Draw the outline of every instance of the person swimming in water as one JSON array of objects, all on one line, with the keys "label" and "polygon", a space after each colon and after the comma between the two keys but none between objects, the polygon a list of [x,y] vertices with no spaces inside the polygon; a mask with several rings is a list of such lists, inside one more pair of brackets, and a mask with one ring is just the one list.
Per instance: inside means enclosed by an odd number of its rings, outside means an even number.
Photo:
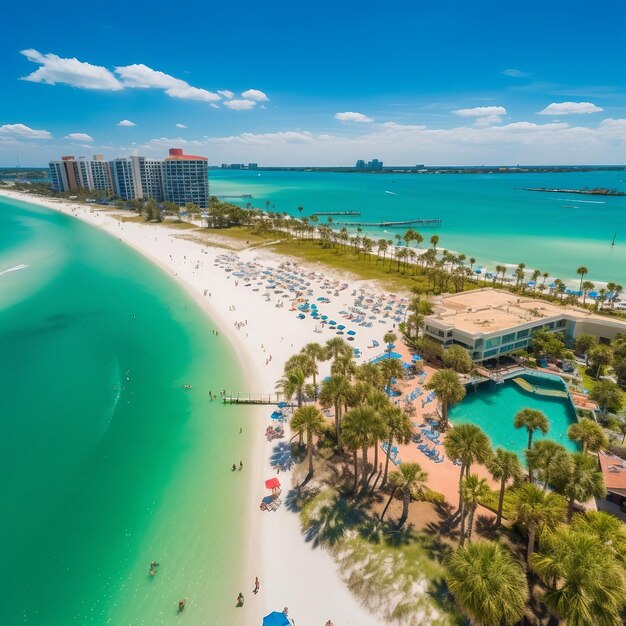
[{"label": "person swimming in water", "polygon": [[178,604],[178,611],[181,612],[183,611],[186,605],[186,599],[181,599]]}]

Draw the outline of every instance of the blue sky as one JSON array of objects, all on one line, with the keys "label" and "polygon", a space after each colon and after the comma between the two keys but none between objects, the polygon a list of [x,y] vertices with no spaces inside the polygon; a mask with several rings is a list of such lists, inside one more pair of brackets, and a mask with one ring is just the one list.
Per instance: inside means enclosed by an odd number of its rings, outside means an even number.
[{"label": "blue sky", "polygon": [[77,11],[63,10],[60,4],[36,1],[25,10],[19,3],[8,3],[3,9],[0,74],[0,166],[15,166],[17,154],[24,165],[41,165],[62,154],[119,156],[134,153],[161,157],[171,145],[209,157],[211,163],[253,161],[268,165],[349,165],[359,158],[381,158],[388,164],[581,163],[625,163],[626,146],[626,85],[624,35],[626,3],[606,0],[510,3],[451,1],[445,3],[345,1],[287,2],[130,2],[122,4],[82,3]]}]

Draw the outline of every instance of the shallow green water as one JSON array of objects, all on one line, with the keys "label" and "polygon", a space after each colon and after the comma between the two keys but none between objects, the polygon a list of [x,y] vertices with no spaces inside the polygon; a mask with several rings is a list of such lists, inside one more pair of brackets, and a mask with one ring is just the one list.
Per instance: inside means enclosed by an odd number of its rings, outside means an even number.
[{"label": "shallow green water", "polygon": [[[516,452],[524,460],[524,451],[527,447],[528,435],[525,429],[514,429],[513,422],[515,414],[523,408],[530,408],[542,411],[549,419],[550,429],[546,436],[539,433],[534,434],[533,441],[545,438],[551,439],[562,445],[568,450],[573,452],[578,450],[578,446],[567,438],[567,428],[576,421],[574,410],[567,399],[555,398],[531,393],[524,390],[511,380],[495,386],[493,382],[482,383],[476,390],[469,386],[465,400],[450,409],[450,418],[453,423],[474,423],[481,427],[490,438],[494,448],[501,447]],[[528,381],[546,389],[563,389],[562,385],[540,378],[525,376]]]},{"label": "shallow green water", "polygon": [[[207,389],[231,388],[240,378],[232,351],[225,341],[211,334],[211,324],[184,292],[157,268],[116,240],[72,218],[18,202],[0,200],[0,498],[1,586],[0,625],[35,624],[40,626],[175,624],[178,599],[189,598],[184,619],[193,624],[232,623],[232,606],[245,510],[242,493],[245,474],[229,472],[231,463],[245,457],[246,439],[238,432],[246,413],[208,400]],[[154,558],[161,563],[157,577],[149,577],[149,564]],[[5,272],[23,264],[26,268]]]},{"label": "shallow green water", "polygon": [[[570,189],[602,187],[626,190],[626,172],[608,171],[540,174],[479,174],[411,175],[293,172],[215,170],[210,172],[211,195],[252,194],[253,198],[230,199],[244,206],[248,202],[264,210],[268,201],[270,210],[299,215],[298,206],[303,206],[303,217],[317,211],[361,211],[361,217],[334,217],[334,221],[359,220],[368,222],[397,221],[419,218],[438,218],[443,220],[440,228],[419,228],[427,246],[432,233],[440,236],[440,247],[474,256],[480,264],[492,270],[496,263],[516,264],[523,262],[527,267],[549,272],[555,277],[576,282],[576,268],[584,264],[590,271],[586,277],[593,281],[616,281],[626,285],[626,197],[607,197],[529,192],[522,187],[566,188]],[[395,240],[395,233],[402,234],[406,229],[366,229],[372,237]],[[616,246],[610,246],[615,233]]]}]

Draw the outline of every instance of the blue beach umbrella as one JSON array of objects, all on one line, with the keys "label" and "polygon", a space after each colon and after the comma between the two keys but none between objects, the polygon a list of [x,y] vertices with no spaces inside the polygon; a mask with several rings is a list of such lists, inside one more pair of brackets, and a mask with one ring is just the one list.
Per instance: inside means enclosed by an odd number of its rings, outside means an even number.
[{"label": "blue beach umbrella", "polygon": [[348,332],[347,330],[347,335],[353,336],[357,334],[356,333],[354,330],[349,330]]},{"label": "blue beach umbrella", "polygon": [[326,319],[327,321],[328,317],[327,315],[323,315],[322,314],[321,319],[325,321]]},{"label": "blue beach umbrella", "polygon": [[590,296],[588,297],[595,298],[599,296],[597,295],[599,295],[597,291],[590,291],[588,295]]},{"label": "blue beach umbrella", "polygon": [[422,358],[421,356],[416,354],[417,355],[413,355],[411,360],[414,362],[422,360]]},{"label": "blue beach umbrella", "polygon": [[262,626],[290,626],[289,620],[284,612],[273,611],[273,612],[264,617],[263,620]]},{"label": "blue beach umbrella", "polygon": [[341,325],[339,325],[336,327],[340,330],[344,330],[345,329],[345,325],[340,324]]},{"label": "blue beach umbrella", "polygon": [[329,323],[331,325],[336,325],[336,321],[332,320],[330,320]]}]

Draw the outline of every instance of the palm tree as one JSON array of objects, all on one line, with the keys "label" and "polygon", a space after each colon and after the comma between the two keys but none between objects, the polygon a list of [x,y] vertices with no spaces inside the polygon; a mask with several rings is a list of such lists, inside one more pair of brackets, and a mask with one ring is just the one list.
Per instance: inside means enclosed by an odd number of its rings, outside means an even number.
[{"label": "palm tree", "polygon": [[[387,250],[389,249],[389,245],[386,239],[379,239],[377,243],[377,248],[378,256],[382,251],[383,255],[383,261],[382,259],[383,266],[383,270],[384,268]],[[378,263],[379,255],[378,257],[377,255],[377,265]]]},{"label": "palm tree", "polygon": [[494,278],[494,284],[497,279],[498,275],[502,274],[501,283],[501,287],[503,286],[504,278],[507,269],[506,266],[502,265],[496,265],[495,269],[496,271]]},{"label": "palm tree", "polygon": [[570,461],[555,478],[553,482],[557,491],[565,496],[568,500],[567,517],[568,524],[572,519],[575,502],[583,503],[594,497],[600,498],[606,496],[606,490],[602,472],[598,468],[597,460],[593,457],[582,453],[575,453],[570,456]]},{"label": "palm tree", "polygon": [[317,342],[312,342],[307,344],[303,347],[302,352],[309,356],[313,362],[312,374],[313,378],[314,394],[315,399],[317,399],[317,391],[316,376],[319,372],[317,364],[319,362],[327,360],[328,356],[328,352],[326,348]]},{"label": "palm tree", "polygon": [[463,521],[465,513],[462,486],[463,478],[469,476],[471,465],[476,462],[481,463],[486,463],[490,460],[492,453],[491,444],[489,439],[479,426],[467,423],[454,426],[446,435],[444,446],[445,452],[450,459],[461,462],[459,478],[459,503],[457,511],[452,519],[456,519],[459,514]]},{"label": "palm tree", "polygon": [[583,291],[582,287],[584,276],[589,272],[588,268],[584,266],[581,266],[577,268],[576,273],[581,276],[579,291]]},{"label": "palm tree", "polygon": [[299,368],[294,368],[285,372],[285,376],[277,383],[277,388],[281,389],[287,400],[290,400],[294,395],[297,397],[298,407],[301,407],[303,403],[305,383],[305,373]]},{"label": "palm tree", "polygon": [[491,476],[496,480],[500,480],[500,490],[497,514],[496,523],[496,529],[501,526],[503,504],[506,486],[509,480],[519,481],[522,476],[522,466],[516,453],[502,448],[497,448],[494,455],[488,465]]},{"label": "palm tree", "polygon": [[324,408],[334,407],[335,419],[335,425],[337,444],[337,449],[341,450],[341,417],[343,408],[347,405],[350,394],[350,385],[348,379],[344,376],[332,376],[322,382],[320,393],[320,403]]},{"label": "palm tree", "polygon": [[385,384],[385,388],[389,394],[393,378],[398,378],[402,376],[404,371],[401,362],[396,359],[385,359],[380,361],[378,365]]},{"label": "palm tree", "polygon": [[378,364],[369,362],[357,366],[355,370],[355,379],[366,383],[377,389],[384,389],[384,382],[381,369],[379,368]]},{"label": "palm tree", "polygon": [[511,626],[523,619],[526,603],[529,597],[528,584],[524,570],[509,551],[498,543],[489,541],[479,541],[457,549],[445,562],[447,568],[446,583],[457,604],[476,626]]},{"label": "palm tree", "polygon": [[[548,433],[549,427],[549,421],[544,413],[535,409],[527,408],[519,411],[514,418],[514,427],[517,429],[526,428],[528,433],[528,439],[527,450],[530,450],[532,446],[532,440],[534,432],[538,430],[544,434]],[[528,465],[528,472],[529,480],[532,480],[532,471],[530,463]]]},{"label": "palm tree", "polygon": [[390,331],[389,331],[384,334],[383,339],[384,343],[387,344],[387,349],[388,355],[390,355],[392,350],[393,349],[388,346],[394,345],[397,340],[397,336],[394,332]]},{"label": "palm tree", "polygon": [[527,462],[534,470],[538,479],[543,482],[544,493],[554,477],[562,473],[564,468],[570,463],[569,454],[563,446],[549,439],[544,439],[534,443],[531,449],[526,451]]},{"label": "palm tree", "polygon": [[325,422],[322,413],[314,405],[307,405],[299,408],[295,411],[290,421],[290,426],[292,431],[300,435],[306,434],[307,443],[308,467],[307,479],[313,475],[313,435],[318,435],[322,433]]},{"label": "palm tree", "polygon": [[389,499],[381,515],[381,521],[382,521],[392,499],[397,492],[402,496],[403,508],[402,514],[397,524],[397,530],[401,529],[404,525],[408,517],[409,507],[413,496],[418,492],[422,490],[428,478],[428,474],[416,463],[402,463],[397,471],[392,472],[389,478],[392,489]]},{"label": "palm tree", "polygon": [[593,282],[589,281],[583,281],[582,283],[583,299],[583,305],[585,304],[586,298],[589,294],[589,292],[594,290],[595,289],[595,285]]},{"label": "palm tree", "polygon": [[457,374],[451,370],[444,369],[436,372],[425,386],[426,389],[434,391],[439,401],[441,409],[441,414],[440,429],[446,431],[449,425],[448,420],[448,408],[453,405],[459,403],[465,396],[465,388],[460,382]]},{"label": "palm tree", "polygon": [[430,238],[430,242],[434,250],[436,251],[437,247],[438,244],[440,239],[438,235],[432,235]]},{"label": "palm tree", "polygon": [[[471,541],[475,512],[480,500],[484,498],[490,493],[490,489],[485,479],[480,479],[477,475],[473,474],[462,480],[461,486],[461,492],[464,504],[467,509],[467,516],[469,520],[467,527],[467,540]],[[465,514],[461,520],[461,526],[460,539],[461,545],[464,545],[466,532],[465,531]]]},{"label": "palm tree", "polygon": [[583,515],[578,515],[574,517],[571,526],[572,530],[589,534],[596,536],[602,543],[602,544],[610,549],[621,563],[626,565],[626,526],[615,516],[603,511],[588,511]]},{"label": "palm tree", "polygon": [[582,442],[583,447],[582,452],[585,453],[588,451],[593,452],[597,452],[606,448],[609,442],[604,430],[598,423],[591,419],[587,418],[581,418],[578,422],[570,425],[567,432],[568,437],[572,440]]},{"label": "palm tree", "polygon": [[391,448],[395,440],[401,444],[406,444],[410,442],[413,429],[411,421],[406,412],[395,406],[389,403],[381,412],[381,417],[387,428],[387,447],[384,472],[383,479],[381,485],[382,488],[387,482],[389,464]]},{"label": "palm tree", "polygon": [[328,352],[328,359],[335,359],[340,356],[348,356],[352,357],[353,353],[353,349],[346,341],[339,337],[335,337],[326,341],[325,347]]},{"label": "palm tree", "polygon": [[515,493],[514,503],[516,520],[525,527],[528,533],[527,562],[534,551],[535,541],[537,533],[544,528],[553,529],[564,518],[566,505],[562,496],[549,492],[544,492],[537,486],[531,483],[524,483]]},{"label": "palm tree", "polygon": [[531,557],[532,567],[549,588],[542,600],[549,611],[569,625],[576,626],[600,625],[605,626],[618,626],[622,624],[621,613],[626,603],[626,571],[614,557],[613,551],[599,537],[587,532],[573,532],[570,528],[563,526],[552,535],[542,540],[542,550]]},{"label": "palm tree", "polygon": [[[366,405],[361,405],[349,411],[345,416],[343,420],[343,433],[344,441],[349,449],[353,451],[355,455],[355,473],[357,472],[356,457],[356,451],[360,449],[362,452],[362,474],[361,479],[363,488],[367,487],[368,477],[368,449],[374,442],[373,430],[380,419],[376,412],[373,408]],[[355,485],[359,482],[355,478]]]}]

